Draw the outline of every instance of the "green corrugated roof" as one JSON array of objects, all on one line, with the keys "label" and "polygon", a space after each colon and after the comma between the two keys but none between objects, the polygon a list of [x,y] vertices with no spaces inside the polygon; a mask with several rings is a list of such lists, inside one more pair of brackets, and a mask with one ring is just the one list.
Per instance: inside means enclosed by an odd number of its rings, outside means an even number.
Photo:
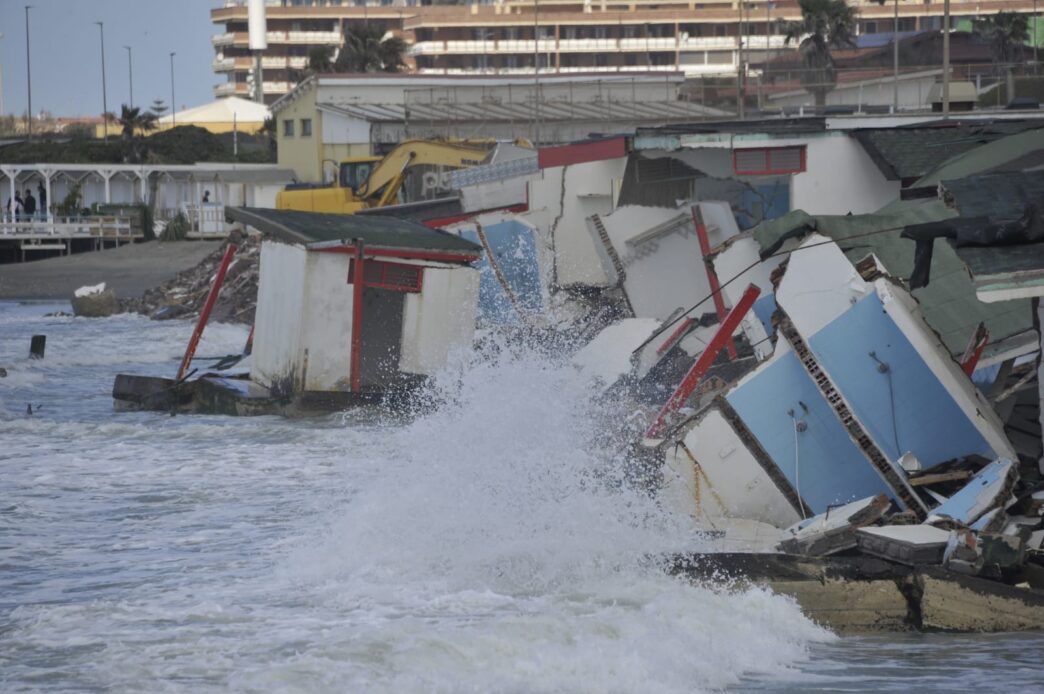
[{"label": "green corrugated roof", "polygon": [[[773,247],[786,232],[803,223],[814,225],[817,231],[837,241],[851,261],[857,262],[872,252],[894,277],[907,281],[913,269],[915,242],[899,237],[905,226],[955,217],[957,213],[937,199],[896,201],[875,214],[851,216],[810,215],[797,210],[753,228],[753,236],[763,250]],[[1030,302],[1025,300],[988,304],[978,301],[968,270],[948,243],[935,243],[929,285],[911,292],[919,301],[927,322],[940,336],[952,353],[962,353],[970,337],[981,321],[990,329],[992,345],[1030,330],[1032,326]]]},{"label": "green corrugated roof", "polygon": [[982,122],[961,121],[951,126],[912,127],[857,130],[852,133],[886,176],[891,179],[921,178],[927,175],[956,156],[975,150],[992,141],[1044,125],[1040,122],[1014,121]]},{"label": "green corrugated roof", "polygon": [[[942,181],[964,178],[989,171],[1023,158],[1029,153],[1044,149],[1044,129],[1033,129],[1003,137],[953,156],[915,183],[912,187],[922,187],[936,185]],[[969,214],[962,210],[962,216]]]},{"label": "green corrugated roof", "polygon": [[1028,202],[1044,203],[1044,172],[997,172],[953,180],[946,179],[941,182],[945,198],[951,201],[962,217],[989,217],[993,220],[1015,219],[1022,216]]},{"label": "green corrugated roof", "polygon": [[426,251],[479,256],[482,252],[481,246],[453,234],[429,228],[415,221],[382,216],[329,214],[245,207],[226,207],[226,217],[231,221],[250,225],[283,241],[311,246],[333,242],[351,243],[353,239],[361,239],[366,247],[402,250]]}]

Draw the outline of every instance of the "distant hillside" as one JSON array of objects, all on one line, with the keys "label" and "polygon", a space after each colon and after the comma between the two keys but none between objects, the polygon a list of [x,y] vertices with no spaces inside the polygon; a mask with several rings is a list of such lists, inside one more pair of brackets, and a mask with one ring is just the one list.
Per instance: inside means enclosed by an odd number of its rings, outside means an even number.
[{"label": "distant hillside", "polygon": [[45,136],[30,142],[22,142],[0,147],[0,163],[128,163],[189,164],[199,162],[224,162],[275,163],[275,146],[267,135],[238,134],[238,156],[233,155],[233,133],[215,135],[202,128],[189,125],[162,131],[131,141],[111,136],[107,144],[101,140],[80,137],[64,138],[57,136]]}]

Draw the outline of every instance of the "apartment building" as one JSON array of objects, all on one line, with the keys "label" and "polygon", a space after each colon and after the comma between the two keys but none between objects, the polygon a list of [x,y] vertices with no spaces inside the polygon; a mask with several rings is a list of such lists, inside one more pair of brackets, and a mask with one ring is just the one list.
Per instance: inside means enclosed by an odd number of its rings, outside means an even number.
[{"label": "apartment building", "polygon": [[[759,64],[787,49],[781,29],[784,22],[799,19],[797,0],[485,0],[454,5],[428,4],[433,0],[267,0],[268,46],[262,57],[265,99],[270,102],[289,91],[303,76],[311,47],[322,45],[336,47],[342,44],[346,28],[354,22],[379,23],[409,44],[408,67],[422,74],[501,74],[679,71],[692,78],[736,74],[740,65]],[[226,80],[214,88],[217,96],[248,94],[252,62],[249,51],[245,0],[227,0],[210,14],[222,31],[213,37],[215,72]],[[941,29],[944,3],[933,0],[897,0],[881,5],[872,0],[854,0],[860,11],[860,31],[866,35]],[[1034,0],[952,0],[950,8],[952,23],[1005,10],[1034,13]]]}]

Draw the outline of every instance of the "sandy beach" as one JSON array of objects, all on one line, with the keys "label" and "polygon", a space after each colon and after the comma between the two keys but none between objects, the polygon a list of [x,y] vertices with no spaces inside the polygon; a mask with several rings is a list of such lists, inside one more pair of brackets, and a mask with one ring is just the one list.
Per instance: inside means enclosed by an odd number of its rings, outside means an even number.
[{"label": "sandy beach", "polygon": [[92,252],[87,252],[35,261],[0,265],[0,299],[69,299],[78,287],[104,282],[121,298],[138,297],[145,291],[170,279],[179,272],[194,266],[220,246],[216,241],[185,241],[165,242],[153,241]]}]

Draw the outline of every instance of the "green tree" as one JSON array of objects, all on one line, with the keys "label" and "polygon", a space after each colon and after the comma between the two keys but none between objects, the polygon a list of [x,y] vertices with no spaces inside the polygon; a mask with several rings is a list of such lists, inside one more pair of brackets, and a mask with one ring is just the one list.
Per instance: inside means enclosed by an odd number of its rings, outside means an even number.
[{"label": "green tree", "polygon": [[149,131],[156,129],[157,125],[157,115],[151,111],[143,111],[138,107],[133,107],[123,104],[121,107],[121,115],[117,120],[122,128],[122,137],[129,141],[134,139],[136,134],[144,134]]},{"label": "green tree", "polygon": [[328,73],[333,71],[334,67],[334,47],[325,45],[323,46],[314,46],[309,50],[308,59],[308,66],[307,70],[311,73]]},{"label": "green tree", "polygon": [[801,81],[806,90],[813,95],[817,108],[825,107],[827,94],[835,88],[837,83],[837,70],[831,49],[854,48],[858,10],[846,4],[845,0],[798,0],[803,19],[785,24],[785,45],[797,41],[804,68]]},{"label": "green tree", "polygon": [[1026,15],[1013,12],[998,11],[993,17],[987,17],[976,20],[974,26],[974,32],[989,43],[995,60],[1001,63],[1011,63],[1023,60],[1025,42],[1029,40],[1029,24]]},{"label": "green tree", "polygon": [[334,66],[335,72],[350,73],[387,72],[393,73],[402,71],[405,67],[403,59],[407,46],[401,38],[390,35],[382,26],[364,22],[351,25],[347,29],[344,42]]}]

